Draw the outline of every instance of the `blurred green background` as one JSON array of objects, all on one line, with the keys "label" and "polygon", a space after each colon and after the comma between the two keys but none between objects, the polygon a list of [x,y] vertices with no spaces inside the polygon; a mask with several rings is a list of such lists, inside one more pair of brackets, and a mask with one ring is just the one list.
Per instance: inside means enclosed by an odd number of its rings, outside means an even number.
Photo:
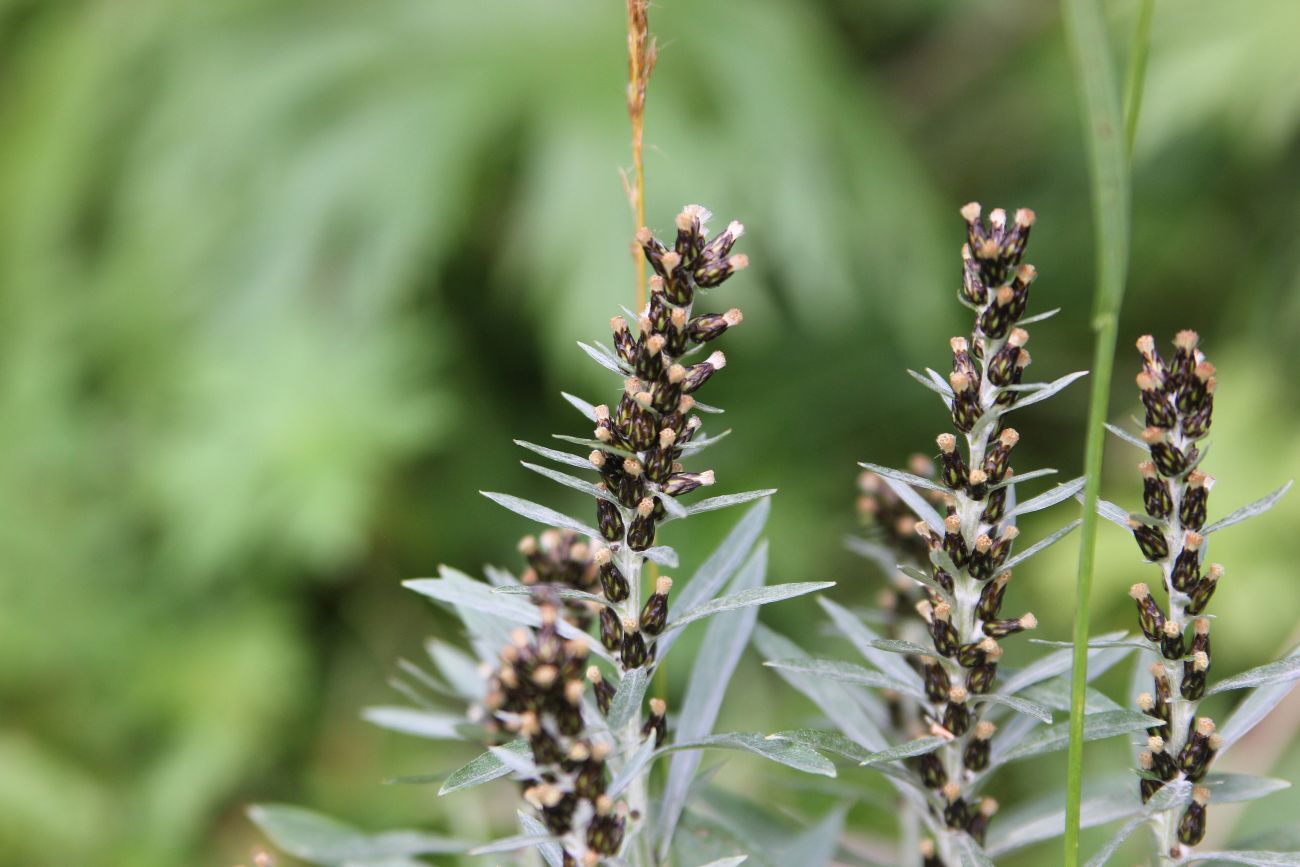
[{"label": "blurred green background", "polygon": [[[484,840],[513,807],[498,787],[439,801],[433,787],[382,786],[385,777],[444,769],[470,753],[380,731],[358,719],[360,706],[396,699],[385,684],[399,655],[419,659],[424,635],[451,634],[453,622],[398,584],[438,565],[516,564],[512,544],[528,527],[475,492],[504,489],[573,510],[588,506],[521,469],[511,438],[583,431],[560,389],[597,397],[610,381],[575,348],[632,299],[631,220],[617,171],[628,162],[622,3],[614,1],[232,0],[224,2],[0,0],[0,773],[0,865],[169,865],[245,863],[260,839],[241,811],[252,800],[293,800],[373,828],[414,824]],[[722,491],[779,486],[771,528],[775,580],[837,579],[840,602],[867,603],[882,579],[839,545],[853,525],[855,460],[900,463],[946,427],[943,409],[903,368],[946,364],[946,338],[969,326],[955,296],[962,202],[1036,208],[1034,309],[1065,308],[1033,332],[1034,375],[1046,379],[1089,365],[1092,239],[1081,131],[1055,3],[917,0],[662,0],[651,13],[662,51],[647,114],[648,218],[660,229],[690,200],[747,223],[752,268],[713,297],[717,307],[742,306],[747,322],[724,341],[731,364],[709,389],[736,433],[712,456]],[[1132,339],[1195,326],[1219,372],[1212,513],[1221,514],[1300,474],[1300,350],[1300,7],[1292,0],[1184,1],[1157,4],[1148,87],[1135,158],[1133,266],[1111,417],[1122,421],[1134,407]],[[1215,600],[1217,676],[1266,661],[1296,637],[1299,496],[1215,541],[1229,574]],[[1086,386],[1021,414],[1018,466],[1079,471]],[[734,681],[720,726],[775,729],[815,715],[751,657]],[[1008,604],[1037,612],[1043,638],[1069,637],[1074,545],[1066,542],[1025,572]],[[1103,526],[1095,628],[1131,626],[1126,586],[1146,576],[1130,539]],[[1300,705],[1286,703],[1265,736],[1244,743],[1224,764],[1300,778]],[[767,609],[763,619],[809,646],[824,643],[812,601]],[[1058,755],[994,789],[1005,805],[1059,782],[1065,762]],[[1105,496],[1137,503],[1136,451],[1112,441]],[[734,516],[725,513],[669,537],[690,569]],[[1253,806],[1237,833],[1272,825],[1300,810],[1295,791]],[[854,835],[888,834],[891,816],[865,802],[849,816]],[[733,759],[723,779],[793,781],[771,766]],[[1124,767],[1120,741],[1089,749],[1091,766]],[[1126,46],[1134,6],[1110,5],[1115,43]],[[822,802],[772,788],[772,801],[810,816]],[[1032,538],[1078,509],[1071,504],[1026,529]],[[867,772],[847,771],[844,782],[879,787]],[[1053,848],[1018,863],[1054,862]]]}]

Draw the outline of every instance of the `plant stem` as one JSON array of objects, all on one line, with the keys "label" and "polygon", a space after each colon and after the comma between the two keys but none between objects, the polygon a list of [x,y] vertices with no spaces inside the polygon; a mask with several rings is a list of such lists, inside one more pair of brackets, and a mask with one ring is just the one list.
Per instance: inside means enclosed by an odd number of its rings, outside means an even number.
[{"label": "plant stem", "polygon": [[[632,132],[633,177],[630,192],[636,223],[635,230],[645,226],[643,139],[646,84],[653,64],[653,55],[647,55],[648,27],[646,17],[647,0],[627,0],[627,29],[629,56],[629,77],[628,106]],[[634,245],[633,254],[636,279],[636,311],[641,311],[646,305],[647,279],[644,254],[639,245]]]},{"label": "plant stem", "polygon": [[[1134,129],[1125,127],[1120,109],[1100,0],[1063,0],[1063,15],[1082,104],[1082,112],[1087,138],[1096,244],[1097,282],[1093,319],[1096,338],[1085,449],[1085,486],[1076,590],[1066,808],[1063,865],[1077,867],[1079,860],[1084,713],[1087,676],[1087,651],[1090,597],[1093,574],[1104,439],[1104,430],[1128,260],[1130,179],[1127,151]],[[1141,73],[1130,69],[1129,125],[1135,127],[1139,104]],[[1145,65],[1146,47],[1134,47],[1134,59]],[[1140,24],[1139,33],[1145,39],[1150,20]]]},{"label": "plant stem", "polygon": [[1123,104],[1127,155],[1131,161],[1137,128],[1137,120],[1141,110],[1152,20],[1154,14],[1155,0],[1141,0],[1127,67]]}]

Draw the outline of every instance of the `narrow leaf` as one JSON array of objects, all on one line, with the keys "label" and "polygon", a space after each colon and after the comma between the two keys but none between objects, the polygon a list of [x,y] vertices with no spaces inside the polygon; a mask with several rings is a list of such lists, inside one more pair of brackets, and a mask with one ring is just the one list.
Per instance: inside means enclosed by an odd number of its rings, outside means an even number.
[{"label": "narrow leaf", "polygon": [[[1219,753],[1220,757],[1227,749],[1267,716],[1278,703],[1290,692],[1294,685],[1291,681],[1260,686],[1243,699],[1218,731],[1224,741]],[[1285,659],[1300,658],[1300,645],[1296,645]]]},{"label": "narrow leaf", "polygon": [[687,750],[716,749],[734,749],[747,751],[803,772],[830,777],[836,777],[835,765],[814,750],[791,741],[776,739],[770,740],[761,734],[749,732],[732,732],[677,742],[659,750],[659,755]]},{"label": "narrow leaf", "polygon": [[1050,708],[1031,700],[1008,694],[990,693],[971,697],[973,701],[983,701],[1006,706],[1017,712],[1037,719],[1049,725],[1053,718]]},{"label": "narrow leaf", "polygon": [[[498,754],[488,751],[483,753],[467,764],[453,772],[446,780],[439,791],[440,797],[459,790],[479,785],[508,775],[512,769],[502,761]],[[531,760],[532,753],[530,745],[525,740],[515,740],[495,749],[512,752],[521,757],[526,757]]]},{"label": "narrow leaf", "polygon": [[610,354],[603,352],[596,348],[582,341],[578,341],[578,345],[582,348],[585,353],[603,367],[621,377],[627,376],[630,371],[625,370],[621,365],[618,359]]},{"label": "narrow leaf", "polygon": [[373,724],[390,730],[435,740],[458,740],[462,738],[456,728],[467,723],[466,719],[462,716],[397,706],[376,706],[365,708],[362,712],[362,718]]},{"label": "narrow leaf", "polygon": [[580,469],[595,469],[587,458],[521,440],[513,440],[516,444],[539,455],[565,465]]},{"label": "narrow leaf", "polygon": [[961,867],[996,867],[980,846],[968,834],[960,833],[954,836],[960,860]]},{"label": "narrow leaf", "polygon": [[1292,785],[1286,780],[1244,774],[1226,773],[1213,773],[1206,776],[1201,784],[1211,790],[1211,803],[1235,803],[1256,800],[1286,789]]},{"label": "narrow leaf", "polygon": [[1030,471],[1023,473],[1010,475],[1005,481],[990,486],[990,489],[995,489],[1008,487],[1026,482],[1035,479],[1057,474],[1058,470],[1051,468],[1042,468]]},{"label": "narrow leaf", "polygon": [[581,398],[566,392],[561,392],[563,398],[569,403],[576,408],[590,421],[595,422],[596,419],[594,407],[592,404]]},{"label": "narrow leaf", "polygon": [[[1135,711],[1121,710],[1088,715],[1084,719],[1083,735],[1085,741],[1097,740],[1141,730],[1158,724],[1157,720]],[[1027,757],[1052,752],[1066,747],[1069,739],[1069,725],[1068,720],[1034,732],[1002,751],[995,750],[1000,762],[1008,762]]]},{"label": "narrow leaf", "polygon": [[836,681],[893,690],[924,699],[924,691],[912,684],[854,664],[837,660],[821,659],[784,659],[764,662],[765,666]]},{"label": "narrow leaf", "polygon": [[777,489],[765,489],[741,493],[717,496],[705,499],[685,506],[686,515],[693,515],[716,510],[765,498],[777,493]]},{"label": "narrow leaf", "polygon": [[[713,619],[705,633],[703,645],[709,652],[699,654],[693,667],[676,725],[675,737],[682,741],[704,738],[711,733],[732,675],[757,622],[757,608],[750,607],[725,613]],[[660,860],[666,860],[700,757],[697,753],[687,753],[672,758],[661,802],[659,826]],[[734,594],[759,588],[765,583],[767,566],[767,545],[761,541],[729,586]],[[741,523],[757,514],[758,527],[766,519],[767,499],[755,506]],[[822,762],[830,763],[814,752],[808,750]]]},{"label": "narrow leaf", "polygon": [[869,470],[886,479],[892,479],[912,486],[935,491],[946,494],[951,493],[946,487],[929,479],[907,472],[890,468],[867,462],[860,462],[859,466]]},{"label": "narrow leaf", "polygon": [[1118,426],[1106,422],[1105,429],[1120,439],[1130,444],[1135,446],[1145,452],[1149,451],[1149,446],[1142,439]]},{"label": "narrow leaf", "polygon": [[1206,697],[1227,691],[1244,688],[1288,683],[1300,678],[1300,657],[1290,657],[1251,669],[1219,682],[1206,692]]},{"label": "narrow leaf", "polygon": [[769,735],[769,739],[791,741],[815,750],[832,753],[859,763],[876,753],[861,746],[841,733],[816,729],[799,729],[779,732]]},{"label": "narrow leaf", "polygon": [[[561,845],[557,843],[544,843],[537,846],[548,867],[562,867],[565,859],[563,850]],[[517,815],[521,827],[525,833],[531,836],[547,836],[548,830],[541,821],[526,813],[518,810]]]},{"label": "narrow leaf", "polygon": [[676,569],[679,565],[679,558],[676,550],[668,546],[654,546],[641,552],[642,556],[651,561],[661,566],[669,568]]},{"label": "narrow leaf", "polygon": [[477,856],[502,852],[509,852],[529,848],[547,843],[558,843],[560,839],[552,836],[541,836],[529,834],[521,834],[511,837],[502,839],[471,849],[467,854],[471,856]]},{"label": "narrow leaf", "polygon": [[907,373],[917,381],[928,389],[940,395],[944,400],[946,404],[950,405],[953,394],[951,387],[948,383],[937,382],[926,375],[922,374],[908,368]]},{"label": "narrow leaf", "polygon": [[1018,505],[1009,513],[1007,517],[1015,517],[1040,511],[1072,497],[1082,489],[1085,481],[1085,477],[1079,477],[1070,481],[1059,484],[1046,492],[1023,502]]},{"label": "narrow leaf", "polygon": [[1087,375],[1089,371],[1078,371],[1061,377],[1048,384],[1038,390],[1022,396],[1010,407],[1003,413],[1029,406],[1045,400],[1053,396],[1080,378]]},{"label": "narrow leaf", "polygon": [[906,503],[920,519],[928,523],[933,527],[941,527],[943,520],[931,504],[918,494],[915,489],[908,484],[897,479],[886,477],[884,481],[896,495]]},{"label": "narrow leaf", "polygon": [[506,494],[485,491],[480,493],[502,506],[522,516],[546,525],[571,530],[598,539],[601,535],[597,530],[554,510],[536,503]]},{"label": "narrow leaf", "polygon": [[1045,312],[1022,318],[1016,323],[1020,326],[1023,326],[1047,320],[1059,313],[1062,308],[1055,308]]},{"label": "narrow leaf", "polygon": [[896,555],[890,548],[873,541],[852,536],[846,536],[843,543],[847,549],[876,564],[886,576],[892,575],[896,569]]},{"label": "narrow leaf", "polygon": [[648,667],[642,667],[625,672],[611,702],[607,720],[610,730],[618,731],[628,724],[640,710],[644,696],[650,681]]},{"label": "narrow leaf", "polygon": [[617,499],[606,490],[599,488],[590,481],[524,461],[520,461],[524,467],[562,485],[611,503],[618,504]]},{"label": "narrow leaf", "polygon": [[1001,566],[1001,571],[1011,570],[1034,555],[1044,550],[1070,533],[1081,524],[1081,520],[1075,520],[1036,543],[1012,556]]},{"label": "narrow leaf", "polygon": [[299,859],[331,865],[408,856],[462,852],[467,848],[465,843],[417,831],[408,830],[368,833],[323,815],[291,805],[266,804],[250,806],[248,816],[279,848]]},{"label": "narrow leaf", "polygon": [[1202,535],[1207,535],[1236,524],[1267,511],[1281,499],[1291,487],[1293,482],[1289,481],[1265,497],[1244,506],[1225,517],[1210,524],[1202,531]]},{"label": "narrow leaf", "polygon": [[605,792],[610,798],[617,798],[627,787],[649,764],[652,760],[656,749],[654,737],[647,737],[634,754],[620,767],[608,786]]},{"label": "narrow leaf", "polygon": [[545,593],[565,600],[580,601],[615,608],[617,607],[603,596],[586,591],[577,590],[566,586],[545,584],[538,584],[530,585],[509,585],[492,588],[492,593],[501,595],[530,597],[535,593]]},{"label": "narrow leaf", "polygon": [[766,604],[791,598],[829,588],[835,586],[835,582],[793,582],[774,586],[748,589],[714,599],[682,614],[667,624],[665,632],[681,628],[697,620],[722,612]]},{"label": "narrow leaf", "polygon": [[859,764],[865,766],[885,762],[925,755],[935,751],[950,741],[941,737],[923,737],[880,751],[872,753],[861,760]]},{"label": "narrow leaf", "polygon": [[1197,852],[1177,863],[1184,864],[1207,862],[1226,862],[1253,865],[1260,867],[1293,867],[1300,864],[1300,852],[1280,852],[1241,850],[1225,850],[1214,852]]},{"label": "narrow leaf", "polygon": [[904,681],[918,680],[920,676],[905,660],[898,657],[899,653],[931,654],[932,651],[911,642],[884,640],[852,613],[827,597],[818,597],[818,602],[831,618],[836,627],[870,663],[883,672]]}]

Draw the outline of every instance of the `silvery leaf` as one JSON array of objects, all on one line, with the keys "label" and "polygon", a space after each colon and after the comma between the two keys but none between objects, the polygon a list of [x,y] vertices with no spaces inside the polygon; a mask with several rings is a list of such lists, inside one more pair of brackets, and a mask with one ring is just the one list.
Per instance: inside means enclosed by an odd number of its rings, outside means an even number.
[{"label": "silvery leaf", "polygon": [[1157,813],[1176,808],[1186,802],[1190,796],[1190,784],[1181,779],[1160,788],[1145,805],[1141,805],[1134,796],[1130,803],[1131,817],[1087,863],[1086,867],[1102,867],[1129,836],[1146,820]]},{"label": "silvery leaf", "polygon": [[643,557],[661,566],[668,568],[676,569],[679,565],[679,560],[676,550],[668,546],[655,546],[640,552]]},{"label": "silvery leaf", "polygon": [[1293,482],[1289,481],[1265,497],[1244,506],[1225,517],[1210,524],[1202,530],[1202,535],[1207,535],[1236,524],[1267,511],[1280,500],[1292,486]]},{"label": "silvery leaf", "polygon": [[1052,721],[1052,714],[1050,709],[1034,701],[1008,694],[989,693],[971,696],[971,700],[975,702],[983,701],[1006,706],[1017,712],[1037,719],[1049,725]]},{"label": "silvery leaf", "polygon": [[595,408],[592,404],[581,398],[566,392],[561,392],[563,398],[569,403],[576,408],[590,421],[596,422]]},{"label": "silvery leaf", "polygon": [[504,595],[530,597],[536,592],[542,592],[560,599],[593,603],[613,608],[617,607],[604,597],[590,592],[578,590],[562,585],[539,584],[532,585],[512,585],[496,587],[492,589],[491,593]]},{"label": "silvery leaf", "polygon": [[1206,692],[1206,697],[1231,690],[1277,684],[1285,684],[1300,678],[1300,657],[1289,657],[1284,659],[1248,670],[1237,675],[1220,681]]},{"label": "silvery leaf", "polygon": [[458,740],[462,737],[457,728],[467,722],[463,716],[398,706],[375,706],[363,709],[362,716],[367,722],[390,730],[435,740]]},{"label": "silvery leaf", "polygon": [[607,717],[609,728],[615,731],[622,729],[634,716],[640,710],[644,696],[650,681],[650,675],[646,666],[625,672],[612,699]]},{"label": "silvery leaf", "polygon": [[946,494],[951,493],[949,489],[940,484],[912,473],[894,469],[867,462],[859,462],[860,466],[873,472],[885,479],[892,479],[913,486],[935,491]]},{"label": "silvery leaf", "polygon": [[830,777],[836,777],[835,765],[814,750],[791,741],[776,739],[769,740],[761,734],[750,732],[731,732],[676,742],[659,750],[657,755],[690,750],[715,749],[735,749],[747,751],[803,772]]},{"label": "silvery leaf", "polygon": [[1006,571],[1011,570],[1034,555],[1044,550],[1071,532],[1080,525],[1081,521],[1076,519],[1050,535],[1012,556],[1000,567],[1000,571]]},{"label": "silvery leaf", "polygon": [[1061,311],[1062,308],[1055,308],[1045,312],[1026,317],[1018,320],[1017,325],[1022,326],[1039,322],[1049,319]]},{"label": "silvery leaf", "polygon": [[[1260,722],[1293,688],[1294,683],[1284,682],[1261,686],[1252,691],[1237,707],[1218,731],[1223,739],[1223,744],[1219,753],[1220,757],[1233,744]],[[1300,645],[1296,645],[1286,658],[1291,659],[1300,656]]]},{"label": "silvery leaf", "polygon": [[886,576],[892,575],[896,568],[896,555],[890,548],[873,541],[852,536],[846,536],[843,543],[847,549],[874,563],[883,571]]},{"label": "silvery leaf", "polygon": [[[453,772],[446,780],[438,792],[440,796],[491,781],[507,775],[511,772],[510,767],[503,763],[498,755],[490,751],[483,753],[467,764]],[[515,740],[497,749],[512,751],[520,756],[531,758],[531,747],[525,740]]]},{"label": "silvery leaf", "polygon": [[689,516],[689,512],[686,506],[684,506],[674,497],[661,492],[655,495],[662,505],[666,514],[665,523],[669,520],[684,518]]},{"label": "silvery leaf", "polygon": [[907,373],[925,387],[939,395],[944,401],[947,406],[951,407],[952,395],[952,391],[951,387],[948,383],[940,381],[936,381],[927,375],[923,375],[914,370],[908,369]]},{"label": "silvery leaf", "polygon": [[542,836],[527,834],[522,834],[498,840],[471,849],[467,854],[471,856],[478,856],[502,852],[510,852],[542,845],[546,843],[559,843],[559,838],[552,836]]},{"label": "silvery leaf", "polygon": [[409,856],[463,852],[468,847],[465,843],[417,831],[396,831],[369,833],[315,812],[288,805],[262,804],[249,807],[248,816],[278,847],[296,858],[321,864],[332,865],[403,858]]},{"label": "silvery leaf", "polygon": [[583,446],[589,449],[598,449],[624,457],[637,457],[635,452],[608,444],[592,438],[579,437],[563,434],[551,434],[552,438],[565,442]]},{"label": "silvery leaf", "polygon": [[1045,509],[1069,498],[1082,489],[1085,481],[1085,477],[1080,477],[1067,482],[1061,483],[1046,492],[1021,503],[1008,513],[1007,517],[1010,518],[1028,514]]},{"label": "silvery leaf", "polygon": [[1225,862],[1252,865],[1259,867],[1293,867],[1300,864],[1300,852],[1280,852],[1241,850],[1224,850],[1215,852],[1196,852],[1176,863],[1185,864],[1208,862]]},{"label": "silvery leaf", "polygon": [[1120,439],[1144,451],[1149,451],[1149,446],[1142,439],[1118,426],[1106,422],[1105,429]]},{"label": "silvery leaf", "polygon": [[876,753],[861,746],[841,733],[816,729],[799,729],[779,732],[766,736],[770,739],[791,741],[816,750],[835,754],[859,763]]},{"label": "silvery leaf", "polygon": [[688,457],[697,454],[710,446],[715,444],[731,434],[731,429],[727,429],[713,437],[702,437],[698,435],[689,442],[681,446],[681,453],[683,457]]},{"label": "silvery leaf", "polygon": [[924,699],[924,691],[913,684],[865,668],[856,664],[828,659],[809,659],[805,658],[768,661],[763,664],[770,667],[836,681],[892,690]]},{"label": "silvery leaf", "polygon": [[[681,741],[699,740],[711,733],[732,675],[757,622],[757,609],[752,607],[722,614],[714,618],[706,630],[703,644],[710,652],[699,654],[693,667],[675,727],[675,737]],[[661,802],[659,822],[660,860],[666,858],[700,758],[697,753],[687,753],[672,758]],[[728,587],[735,593],[761,588],[766,579],[767,545],[761,541]],[[767,500],[763,500],[745,518],[757,515],[759,528],[765,519]]]},{"label": "silvery leaf", "polygon": [[784,584],[743,590],[717,598],[679,615],[665,626],[665,632],[681,628],[697,620],[727,611],[761,605],[796,597],[835,586],[835,582],[793,582]]},{"label": "silvery leaf", "polygon": [[1040,468],[1040,469],[1029,471],[1022,474],[1013,474],[1009,476],[1002,482],[989,486],[991,490],[1008,487],[1026,482],[1035,479],[1057,474],[1058,470],[1051,468]]},{"label": "silvery leaf", "polygon": [[1005,409],[1003,414],[1012,410],[1022,408],[1046,400],[1059,392],[1080,378],[1087,375],[1088,371],[1078,371],[1059,378],[1050,383],[1044,384],[1042,388],[1020,397],[1012,406]]},{"label": "silvery leaf", "polygon": [[724,409],[697,401],[696,401],[693,408],[704,413],[715,414],[720,414],[725,412]]},{"label": "silvery leaf", "polygon": [[953,835],[960,860],[960,867],[994,867],[993,863],[980,846],[969,835],[962,833]]},{"label": "silvery leaf", "polygon": [[862,759],[858,764],[866,766],[929,754],[950,742],[947,739],[940,737],[921,737],[884,750],[872,753]]},{"label": "silvery leaf", "polygon": [[[561,845],[557,843],[544,843],[537,846],[548,867],[563,867],[564,853]],[[520,825],[526,834],[533,836],[546,836],[549,832],[543,823],[534,817],[521,811],[517,811],[517,817]]]},{"label": "silvery leaf", "polygon": [[686,506],[685,511],[687,515],[693,515],[741,504],[770,496],[777,493],[777,489],[765,489],[740,493],[717,496],[701,500]]},{"label": "silvery leaf", "polygon": [[601,537],[598,531],[573,518],[536,503],[506,494],[482,491],[483,495],[513,512],[545,525],[569,530],[595,538]]},{"label": "silvery leaf", "polygon": [[1274,778],[1256,776],[1247,774],[1223,773],[1211,773],[1204,778],[1200,784],[1208,788],[1211,793],[1210,804],[1247,802],[1268,796],[1291,786],[1288,781]]},{"label": "silvery leaf", "polygon": [[647,737],[640,747],[625,762],[612,779],[605,792],[610,798],[616,798],[650,763],[654,755],[656,747],[654,737]]},{"label": "silvery leaf", "polygon": [[562,464],[581,469],[593,470],[594,468],[587,458],[520,440],[513,440],[516,444],[537,454]]},{"label": "silvery leaf", "polygon": [[[1091,741],[1128,733],[1158,725],[1159,721],[1135,711],[1121,710],[1088,715],[1084,719],[1084,741]],[[1069,721],[1064,721],[1033,733],[1002,750],[998,750],[996,743],[994,751],[999,762],[1008,762],[1065,748],[1069,740]]]},{"label": "silvery leaf", "polygon": [[620,360],[607,351],[603,352],[599,349],[584,342],[578,341],[579,347],[590,357],[603,367],[621,377],[629,376],[630,370],[625,369]]},{"label": "silvery leaf", "polygon": [[883,672],[904,681],[919,680],[921,676],[897,653],[916,653],[927,656],[931,651],[909,642],[883,640],[851,612],[826,597],[818,597],[818,602],[839,630],[870,663]]},{"label": "silvery leaf", "polygon": [[569,488],[585,493],[602,500],[618,505],[617,499],[606,490],[599,488],[591,482],[554,470],[524,461],[519,462],[526,468]]}]

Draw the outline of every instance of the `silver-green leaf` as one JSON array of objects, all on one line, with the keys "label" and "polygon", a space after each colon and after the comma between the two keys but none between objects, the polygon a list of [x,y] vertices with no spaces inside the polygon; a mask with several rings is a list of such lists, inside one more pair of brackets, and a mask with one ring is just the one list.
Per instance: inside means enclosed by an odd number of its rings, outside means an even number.
[{"label": "silver-green leaf", "polygon": [[482,491],[483,495],[513,512],[548,526],[571,530],[598,539],[601,533],[575,519],[542,505],[507,494]]},{"label": "silver-green leaf", "polygon": [[1294,483],[1289,481],[1263,498],[1244,506],[1225,517],[1206,526],[1202,532],[1203,535],[1208,535],[1246,520],[1269,510],[1284,496]]},{"label": "silver-green leaf", "polygon": [[762,605],[803,595],[835,586],[835,582],[793,582],[769,587],[751,588],[723,596],[689,610],[670,621],[664,631],[679,629],[697,620],[727,611]]},{"label": "silver-green leaf", "polygon": [[[439,792],[440,796],[495,780],[511,773],[511,768],[501,760],[499,756],[488,750],[452,773],[441,786]],[[525,740],[514,740],[497,749],[511,751],[521,757],[531,758],[531,748]]]},{"label": "silver-green leaf", "polygon": [[279,848],[299,859],[327,865],[336,865],[422,855],[463,852],[468,847],[465,843],[417,831],[404,830],[375,833],[368,833],[323,815],[291,805],[267,804],[250,806],[248,816]]}]

